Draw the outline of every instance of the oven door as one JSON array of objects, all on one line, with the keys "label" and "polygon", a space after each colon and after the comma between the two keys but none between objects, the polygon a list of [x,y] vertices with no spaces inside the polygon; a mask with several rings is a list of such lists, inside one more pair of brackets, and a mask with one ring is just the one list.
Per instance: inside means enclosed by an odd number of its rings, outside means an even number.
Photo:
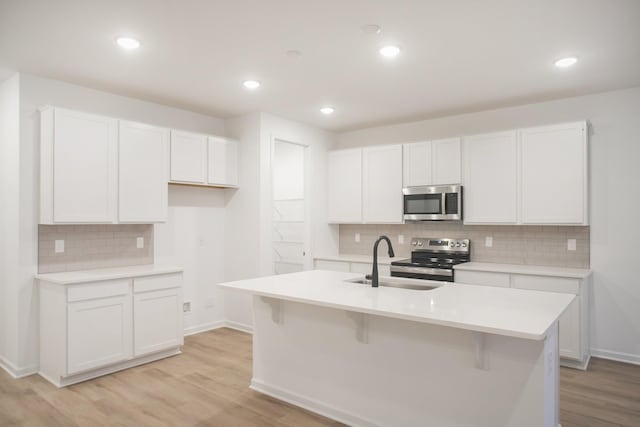
[{"label": "oven door", "polygon": [[403,188],[404,211],[404,219],[410,221],[433,220],[462,220],[462,186],[421,186],[419,187],[407,187]]}]

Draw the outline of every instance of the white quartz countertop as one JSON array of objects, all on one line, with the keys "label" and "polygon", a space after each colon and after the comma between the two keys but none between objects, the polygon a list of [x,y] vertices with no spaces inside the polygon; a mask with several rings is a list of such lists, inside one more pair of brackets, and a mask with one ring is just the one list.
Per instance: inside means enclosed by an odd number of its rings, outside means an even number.
[{"label": "white quartz countertop", "polygon": [[454,266],[455,270],[470,271],[493,272],[505,273],[558,277],[582,279],[591,275],[592,271],[588,269],[584,269],[544,266],[507,264],[472,262],[459,264]]},{"label": "white quartz countertop", "polygon": [[424,283],[436,284],[441,286],[430,291],[380,287],[376,288],[366,285],[344,282],[362,276],[361,274],[316,270],[258,278],[220,284],[222,288],[250,293],[256,295],[351,311],[501,335],[536,340],[544,340],[547,331],[576,297],[570,294],[554,293],[453,283],[418,281]]},{"label": "white quartz countertop", "polygon": [[54,273],[36,274],[35,278],[45,282],[64,285],[115,279],[138,277],[182,272],[184,268],[180,267],[152,264],[147,265],[142,265],[121,267],[73,271]]},{"label": "white quartz countertop", "polygon": [[[373,263],[373,259],[372,255],[344,254],[338,254],[340,255],[335,255],[315,256],[314,259],[319,260],[351,262],[367,263],[371,264]],[[402,257],[389,258],[388,256],[382,256],[382,253],[387,253],[385,249],[379,251],[378,264],[388,265],[394,260],[399,260],[404,258]]]}]

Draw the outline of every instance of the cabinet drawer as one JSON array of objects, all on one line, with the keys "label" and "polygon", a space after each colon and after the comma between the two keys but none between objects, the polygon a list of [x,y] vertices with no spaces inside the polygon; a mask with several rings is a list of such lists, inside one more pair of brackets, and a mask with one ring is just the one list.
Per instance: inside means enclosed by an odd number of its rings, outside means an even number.
[{"label": "cabinet drawer", "polygon": [[486,272],[468,271],[455,270],[454,277],[455,282],[465,284],[471,284],[487,286],[502,287],[510,287],[510,279],[509,274],[505,273]]},{"label": "cabinet drawer", "polygon": [[181,274],[166,274],[168,275],[151,276],[136,278],[134,280],[134,293],[145,292],[164,289],[168,289],[181,287],[182,277],[181,279]]},{"label": "cabinet drawer", "polygon": [[123,295],[127,295],[129,292],[129,280],[125,279],[121,280],[116,280],[82,284],[70,286],[68,289],[67,300],[70,302],[109,297]]},{"label": "cabinet drawer", "polygon": [[520,289],[554,292],[563,293],[579,294],[580,292],[579,280],[575,279],[554,277],[523,275],[513,275],[512,278],[513,282],[512,287]]},{"label": "cabinet drawer", "polygon": [[318,269],[334,271],[347,272],[350,270],[348,262],[335,261],[319,260],[315,260],[315,268]]}]

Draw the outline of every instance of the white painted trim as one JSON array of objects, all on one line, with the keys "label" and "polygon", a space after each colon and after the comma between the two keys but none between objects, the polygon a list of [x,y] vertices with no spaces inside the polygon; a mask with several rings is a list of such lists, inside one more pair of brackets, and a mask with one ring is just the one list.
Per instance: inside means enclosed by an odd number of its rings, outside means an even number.
[{"label": "white painted trim", "polygon": [[323,403],[318,401],[278,387],[269,385],[252,377],[250,388],[256,391],[286,402],[318,414],[353,427],[381,427],[379,424],[338,408]]},{"label": "white painted trim", "polygon": [[17,367],[3,356],[0,356],[0,367],[2,368],[10,375],[14,378],[20,378],[32,375],[38,373],[39,368],[40,367],[36,365],[27,367],[19,368]]},{"label": "white painted trim", "polygon": [[564,358],[560,357],[560,366],[565,367],[586,371],[591,358],[591,353],[586,358],[586,359],[582,361],[571,359]]},{"label": "white painted trim", "polygon": [[188,327],[184,329],[184,336],[188,336],[204,332],[221,328],[226,326],[226,322],[224,320],[216,321]]},{"label": "white painted trim", "polygon": [[225,327],[226,327],[237,330],[243,332],[251,334],[253,333],[253,327],[254,326],[241,323],[240,322],[230,321],[227,320],[225,323]]},{"label": "white painted trim", "polygon": [[636,365],[640,365],[640,355],[606,350],[600,349],[591,349],[591,356],[616,361],[623,362]]}]

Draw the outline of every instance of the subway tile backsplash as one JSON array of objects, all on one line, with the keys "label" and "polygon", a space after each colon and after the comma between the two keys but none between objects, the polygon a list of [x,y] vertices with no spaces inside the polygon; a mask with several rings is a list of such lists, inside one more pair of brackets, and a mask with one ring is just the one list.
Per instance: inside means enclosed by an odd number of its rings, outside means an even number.
[{"label": "subway tile backsplash", "polygon": [[[551,266],[581,268],[590,268],[590,228],[583,226],[517,226],[513,225],[495,226],[468,226],[455,222],[442,221],[444,222],[421,222],[396,225],[339,225],[339,250],[341,254],[359,254],[368,255],[372,253],[373,243],[380,234],[390,236],[397,257],[404,258],[411,256],[410,241],[412,237],[467,238],[471,240],[471,261],[483,262]],[[567,250],[568,239],[576,239],[576,251]],[[485,247],[485,237],[492,237],[493,242],[492,247]],[[398,244],[398,235],[404,235],[404,244]],[[355,242],[355,233],[360,233],[360,242]],[[386,246],[382,243],[382,253],[386,253]]]},{"label": "subway tile backsplash", "polygon": [[[148,264],[153,264],[154,258],[153,225],[143,224],[124,225],[39,225],[38,234],[39,243],[38,252],[38,273],[47,273]],[[64,240],[64,253],[55,253],[55,240]],[[137,248],[137,237],[143,237],[145,246],[141,249]]]}]

